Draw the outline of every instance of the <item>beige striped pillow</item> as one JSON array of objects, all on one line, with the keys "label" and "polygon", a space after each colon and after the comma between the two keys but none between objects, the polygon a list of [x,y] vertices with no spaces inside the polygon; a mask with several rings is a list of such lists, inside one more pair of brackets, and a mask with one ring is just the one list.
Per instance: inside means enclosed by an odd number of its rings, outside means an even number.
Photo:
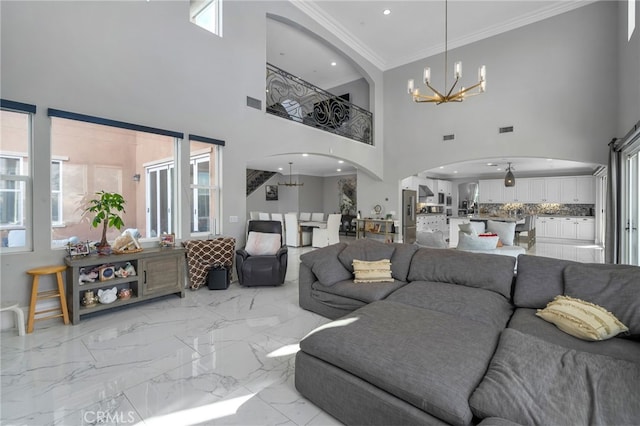
[{"label": "beige striped pillow", "polygon": [[366,283],[389,282],[394,282],[391,273],[391,264],[389,259],[382,259],[384,260],[372,261],[353,260],[352,264],[355,276],[354,283]]},{"label": "beige striped pillow", "polygon": [[538,309],[536,315],[553,324],[564,332],[580,339],[592,341],[606,340],[615,336],[622,332],[627,332],[628,328],[611,313],[602,307],[592,303],[566,296],[556,296],[553,301],[549,302],[545,309]]}]

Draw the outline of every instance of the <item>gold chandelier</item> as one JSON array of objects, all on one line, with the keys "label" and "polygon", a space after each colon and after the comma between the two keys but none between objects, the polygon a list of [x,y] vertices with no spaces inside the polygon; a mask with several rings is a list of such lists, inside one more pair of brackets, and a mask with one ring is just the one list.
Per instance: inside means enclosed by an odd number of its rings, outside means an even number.
[{"label": "gold chandelier", "polygon": [[293,182],[292,179],[292,162],[289,162],[290,173],[289,174],[289,182],[283,182],[285,183],[278,182],[278,185],[281,186],[294,187],[298,186],[302,186],[305,184],[303,183]]},{"label": "gold chandelier", "polygon": [[[423,80],[425,85],[433,92],[433,95],[424,95],[420,94],[419,89],[415,87],[413,78],[409,80],[407,89],[408,93],[416,103],[430,102],[437,105],[450,102],[461,102],[467,97],[483,93],[486,89],[486,68],[483,64],[479,69],[478,74],[478,82],[468,88],[462,87],[456,92],[454,92],[462,73],[462,62],[460,61],[454,63],[454,82],[450,89],[444,94],[440,92],[431,86],[431,71],[429,67],[424,68]],[[445,91],[447,87],[448,59],[448,1],[445,0],[445,56],[444,61]],[[470,93],[470,92],[478,87],[478,92]]]}]

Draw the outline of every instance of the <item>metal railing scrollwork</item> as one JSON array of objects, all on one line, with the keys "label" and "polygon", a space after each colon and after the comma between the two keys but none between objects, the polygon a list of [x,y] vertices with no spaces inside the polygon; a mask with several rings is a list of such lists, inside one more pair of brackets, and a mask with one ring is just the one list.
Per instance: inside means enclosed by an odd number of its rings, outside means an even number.
[{"label": "metal railing scrollwork", "polygon": [[372,113],[358,106],[339,96],[334,95],[307,82],[275,66],[267,63],[266,92],[266,112],[275,115],[368,144],[372,145]]}]

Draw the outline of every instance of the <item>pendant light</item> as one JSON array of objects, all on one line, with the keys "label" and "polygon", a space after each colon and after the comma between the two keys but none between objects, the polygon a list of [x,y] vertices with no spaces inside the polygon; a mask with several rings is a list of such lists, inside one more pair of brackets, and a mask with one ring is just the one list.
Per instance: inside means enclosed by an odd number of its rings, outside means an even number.
[{"label": "pendant light", "polygon": [[515,185],[515,177],[512,171],[511,167],[511,163],[509,161],[507,171],[504,180],[505,187],[514,187]]}]

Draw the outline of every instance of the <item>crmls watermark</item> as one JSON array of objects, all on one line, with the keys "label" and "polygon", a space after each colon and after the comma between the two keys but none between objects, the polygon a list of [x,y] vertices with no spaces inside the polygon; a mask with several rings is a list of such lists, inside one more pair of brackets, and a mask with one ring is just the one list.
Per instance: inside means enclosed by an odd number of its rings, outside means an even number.
[{"label": "crmls watermark", "polygon": [[134,423],[135,421],[134,411],[126,411],[128,412],[118,411],[113,412],[109,411],[83,411],[83,422],[87,424],[101,424],[105,423],[114,424],[121,424]]}]

